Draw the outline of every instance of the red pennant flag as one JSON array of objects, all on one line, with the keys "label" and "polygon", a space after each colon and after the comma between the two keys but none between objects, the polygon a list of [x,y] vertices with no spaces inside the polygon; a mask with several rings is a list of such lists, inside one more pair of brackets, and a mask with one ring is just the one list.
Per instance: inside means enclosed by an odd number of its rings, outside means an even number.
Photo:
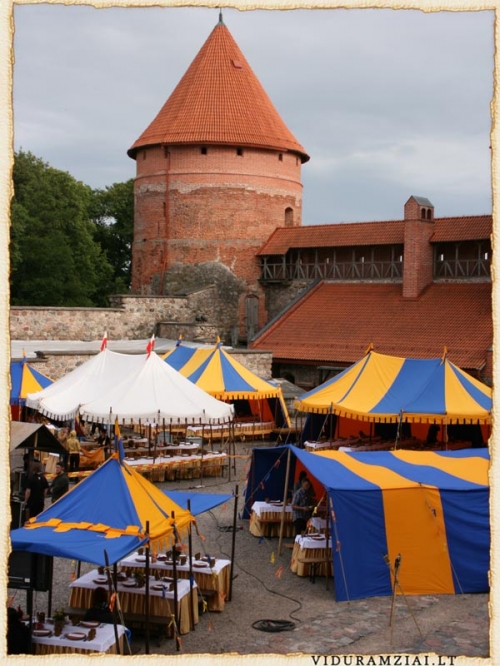
[{"label": "red pennant flag", "polygon": [[105,332],[101,343],[100,351],[102,351],[107,347],[107,343],[108,339],[107,336],[107,332]]},{"label": "red pennant flag", "polygon": [[148,358],[154,348],[155,340],[155,335],[153,334],[147,346],[146,350],[148,354]]}]

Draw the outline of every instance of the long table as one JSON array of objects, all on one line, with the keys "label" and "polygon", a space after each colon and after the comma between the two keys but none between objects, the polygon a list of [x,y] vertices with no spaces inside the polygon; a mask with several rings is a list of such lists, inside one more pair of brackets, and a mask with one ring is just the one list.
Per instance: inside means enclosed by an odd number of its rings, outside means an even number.
[{"label": "long table", "polygon": [[[43,629],[52,631],[51,636],[40,636],[33,634],[32,639],[35,655],[66,654],[81,654],[96,653],[117,654],[116,644],[113,624],[101,624],[96,629],[96,634],[93,640],[87,640],[90,629],[80,625],[74,626],[68,621],[61,635],[56,637],[53,633],[53,622],[49,620],[44,625]],[[120,649],[120,654],[123,654],[125,627],[117,625]],[[84,639],[76,638],[78,634],[86,634]],[[75,634],[75,640],[67,637]]]},{"label": "long table", "polygon": [[[206,602],[209,611],[223,611],[230,586],[230,569],[231,561],[226,559],[216,559],[214,566],[201,566],[201,561],[192,558],[194,580],[198,587],[198,592]],[[138,558],[138,553],[133,553],[118,563],[122,571],[130,568],[132,573],[144,571],[145,562]],[[171,577],[173,569],[172,565],[161,560],[156,560],[155,562],[151,561],[149,567],[156,579],[160,578],[166,574]],[[188,562],[182,565],[178,563],[176,569],[178,577],[189,580],[190,571]]]},{"label": "long table", "polygon": [[322,535],[323,539],[314,539],[310,536],[303,536],[299,535],[295,538],[290,567],[291,571],[299,576],[309,576],[313,581],[315,576],[333,576],[332,551],[332,543],[330,538],[327,543],[326,537]]},{"label": "long table", "polygon": [[[268,502],[257,501],[251,506],[250,524],[249,528],[251,533],[255,536],[260,537],[265,536],[272,537],[279,536],[283,506],[277,506]],[[283,537],[289,537],[294,536],[293,514],[291,506],[288,503],[285,510],[285,515]]]},{"label": "long table", "polygon": [[214,453],[210,452],[205,454],[164,456],[135,458],[125,456],[125,462],[143,475],[150,476],[151,481],[161,482],[169,480],[199,478],[200,476],[209,477],[222,476],[229,461],[227,453]]},{"label": "long table", "polygon": [[[103,586],[103,584],[94,582],[100,578],[97,570],[92,570],[86,574],[70,584],[70,598],[69,603],[71,607],[80,608],[90,608],[92,604],[93,589]],[[165,620],[165,629],[171,634],[172,619],[174,612],[174,592],[169,590],[156,590],[152,587],[157,582],[153,576],[150,583],[150,615]],[[117,592],[119,593],[120,605],[124,615],[145,615],[145,587],[129,587],[128,583],[133,581],[117,581]],[[177,586],[177,595],[178,599],[177,610],[179,621],[179,630],[182,635],[190,632],[190,581],[179,578]],[[193,595],[194,623],[198,624],[198,594],[196,581],[193,585]]]}]

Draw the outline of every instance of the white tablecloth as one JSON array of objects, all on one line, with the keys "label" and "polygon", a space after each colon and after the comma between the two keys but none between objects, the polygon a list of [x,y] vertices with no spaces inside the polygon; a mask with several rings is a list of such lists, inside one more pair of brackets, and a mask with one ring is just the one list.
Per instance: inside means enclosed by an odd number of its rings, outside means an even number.
[{"label": "white tablecloth", "polygon": [[[222,559],[216,559],[214,566],[200,567],[193,567],[193,573],[211,573],[220,574],[224,568],[231,564],[230,560]],[[143,560],[137,561],[138,553],[134,553],[125,558],[117,563],[119,567],[126,567],[137,568],[146,566]],[[166,564],[165,561],[150,562],[150,569],[165,571],[170,576],[173,569],[172,564]],[[189,564],[187,563],[183,565],[177,564],[176,571],[189,572]],[[193,558],[192,557],[193,564],[198,561]]]},{"label": "white tablecloth", "polygon": [[307,549],[323,549],[327,547],[331,549],[331,537],[328,541],[328,547],[326,544],[326,538],[322,539],[312,539],[311,537],[305,536],[297,535],[295,539],[295,543],[297,543],[302,550]]},{"label": "white tablecloth", "polygon": [[[94,580],[101,577],[96,570],[92,570],[70,584],[70,588],[75,588],[94,589],[98,587],[105,587],[107,590],[107,583],[95,583]],[[130,593],[145,596],[145,586],[141,588],[123,586],[122,581],[117,581],[117,591],[120,593]],[[155,584],[158,582],[151,577],[150,582],[150,595],[170,599],[174,599],[174,591],[160,590],[152,590],[151,585]],[[179,601],[190,592],[190,586],[189,581],[182,579],[178,579],[177,594]],[[196,582],[193,582],[193,588],[197,587]]]},{"label": "white tablecloth", "polygon": [[[252,504],[251,510],[255,512],[258,517],[263,517],[263,514],[268,513],[281,513],[283,509],[283,506],[278,506],[268,503],[261,501],[257,501]],[[286,504],[285,513],[292,513],[292,509],[290,504]]]},{"label": "white tablecloth", "polygon": [[[63,637],[69,634],[76,633],[85,633],[87,636],[91,628],[87,628],[80,626],[74,626],[70,623],[67,623],[61,635],[57,636],[53,635],[49,637],[33,636],[32,640],[35,645],[44,646],[51,646],[55,649],[50,652],[66,652],[63,648],[83,650],[93,652],[106,652],[115,645],[115,637],[113,624],[101,624],[96,630],[96,636],[92,641],[84,640],[74,640]],[[125,628],[121,625],[117,625],[118,637],[121,638],[125,632]],[[53,631],[54,627],[49,621],[43,627]],[[43,652],[49,652],[49,650]]]}]

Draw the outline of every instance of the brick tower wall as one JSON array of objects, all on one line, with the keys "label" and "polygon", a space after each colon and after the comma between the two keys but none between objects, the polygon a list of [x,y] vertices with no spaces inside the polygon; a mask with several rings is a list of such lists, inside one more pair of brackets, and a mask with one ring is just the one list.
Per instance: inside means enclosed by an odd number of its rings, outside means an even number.
[{"label": "brick tower wall", "polygon": [[259,292],[257,282],[260,272],[255,254],[277,226],[300,226],[302,205],[301,162],[299,157],[292,153],[242,147],[242,155],[238,154],[238,147],[208,146],[204,155],[201,146],[153,146],[137,151],[137,174],[135,182],[135,213],[132,274],[132,289],[137,293],[154,292],[161,283],[162,276],[173,266],[216,262],[226,265],[235,277]]},{"label": "brick tower wall", "polygon": [[[429,241],[434,231],[434,213],[433,208],[419,204],[413,197],[405,205],[404,257],[403,288],[403,298],[418,298],[422,292],[433,281],[433,248]],[[423,219],[423,212],[430,214],[430,219]]]}]

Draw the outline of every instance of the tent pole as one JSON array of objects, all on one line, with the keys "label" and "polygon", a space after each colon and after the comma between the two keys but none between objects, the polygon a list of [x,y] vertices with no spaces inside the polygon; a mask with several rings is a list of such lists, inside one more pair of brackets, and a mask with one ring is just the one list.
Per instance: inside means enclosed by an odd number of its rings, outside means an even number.
[{"label": "tent pole", "polygon": [[[194,613],[193,585],[194,576],[193,572],[192,559],[192,524],[190,521],[189,528],[188,536],[189,570],[190,592],[190,629],[195,630]],[[187,501],[187,508],[190,514],[191,512],[191,501],[189,498]]]},{"label": "tent pole", "polygon": [[[325,488],[326,498],[326,508],[327,506],[326,521],[325,533],[326,541],[326,548],[328,552],[328,545],[330,536],[329,523],[329,516],[328,507],[329,501],[328,492]],[[326,561],[326,569],[325,573],[326,585],[326,590],[329,590],[329,573],[330,563]],[[331,555],[333,561],[333,541],[332,544],[332,551]]]},{"label": "tent pole", "polygon": [[177,533],[175,525],[175,513],[173,510],[171,516],[172,517],[173,537],[172,558],[174,593],[174,631],[176,643],[176,651],[180,651],[179,634],[178,605],[178,592],[177,583],[178,579],[177,572],[177,552],[176,545]]},{"label": "tent pole", "polygon": [[289,447],[288,452],[285,479],[284,493],[283,498],[283,505],[280,525],[280,529],[278,549],[278,555],[281,555],[283,534],[284,528],[285,514],[287,502],[288,489],[291,458],[291,450]]},{"label": "tent pole", "polygon": [[235,548],[236,530],[237,518],[239,485],[237,484],[235,487],[234,497],[235,501],[234,506],[233,520],[232,541],[230,573],[229,589],[228,594],[227,601],[232,601],[232,594],[233,576],[234,568]]},{"label": "tent pole", "polygon": [[333,427],[332,418],[333,406],[331,403],[330,408],[329,414],[330,420],[329,418],[330,424],[330,435],[329,439],[330,443],[333,442]]},{"label": "tent pole", "polygon": [[[106,566],[106,571],[108,582],[109,598],[112,599],[113,589],[111,575],[109,569],[109,559],[108,554],[106,549],[104,549],[105,562]],[[116,652],[119,656],[121,654],[117,626],[115,607],[113,607],[112,615],[113,619],[114,635],[115,638]]]},{"label": "tent pole", "polygon": [[150,601],[149,587],[150,557],[150,541],[149,536],[150,528],[149,521],[146,521],[146,535],[148,538],[145,549],[146,556],[145,569],[145,653],[149,655],[150,645],[150,607],[149,609]]},{"label": "tent pole", "polygon": [[[228,454],[229,458],[228,465],[228,481],[231,482],[231,452],[232,450],[234,455],[235,453],[234,438],[234,429],[233,424],[229,424],[229,431]],[[232,448],[231,444],[233,444]]]}]

